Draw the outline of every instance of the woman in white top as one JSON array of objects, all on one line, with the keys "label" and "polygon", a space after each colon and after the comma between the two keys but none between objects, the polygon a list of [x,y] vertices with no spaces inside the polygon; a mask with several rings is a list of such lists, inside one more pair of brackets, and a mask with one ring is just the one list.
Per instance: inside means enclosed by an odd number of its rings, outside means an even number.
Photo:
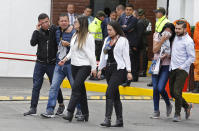
[{"label": "woman in white top", "polygon": [[78,103],[80,103],[81,107],[82,115],[83,113],[82,119],[78,119],[81,121],[88,121],[89,112],[88,110],[87,97],[86,93],[85,84],[84,83],[86,79],[90,74],[92,72],[93,75],[96,76],[96,67],[95,48],[95,44],[93,36],[88,32],[88,22],[87,17],[83,16],[80,17],[79,16],[75,22],[74,27],[77,31],[74,35],[71,40],[71,47],[70,51],[66,57],[61,61],[60,60],[59,65],[63,65],[67,60],[71,59],[72,71],[73,78],[74,80],[74,84],[73,84],[71,97],[67,108],[67,115],[63,117],[65,119],[69,121],[72,121],[74,111],[77,104]]},{"label": "woman in white top", "polygon": [[101,123],[101,126],[111,127],[111,118],[113,107],[114,106],[116,114],[117,119],[115,125],[112,126],[117,127],[123,127],[122,104],[120,100],[119,85],[123,83],[128,76],[128,80],[132,80],[131,67],[129,52],[129,44],[128,40],[124,37],[124,34],[120,26],[116,21],[113,21],[108,24],[107,28],[108,34],[109,36],[105,39],[100,59],[98,77],[99,79],[101,75],[101,69],[105,67],[106,67],[106,78],[108,85],[106,93],[106,108],[105,119],[103,123]]}]

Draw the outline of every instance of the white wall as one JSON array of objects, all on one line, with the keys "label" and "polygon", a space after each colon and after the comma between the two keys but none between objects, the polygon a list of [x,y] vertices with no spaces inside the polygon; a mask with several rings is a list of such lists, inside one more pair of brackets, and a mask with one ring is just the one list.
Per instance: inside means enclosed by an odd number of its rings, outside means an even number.
[{"label": "white wall", "polygon": [[157,0],[157,8],[160,7],[164,7],[166,10],[167,6],[167,0]]},{"label": "white wall", "polygon": [[[37,22],[37,18],[40,13],[46,13],[50,16],[51,0],[1,0],[0,9],[0,19],[1,17],[0,23],[1,27],[0,32],[0,52],[22,53],[27,54],[35,54],[36,52],[36,47],[31,47],[29,42],[32,34],[36,26]],[[18,61],[14,60],[10,60],[0,59],[0,76],[7,77],[32,77],[34,65],[34,62]],[[21,56],[17,55],[16,54],[16,58],[24,58],[24,56],[20,55]],[[6,55],[0,53],[0,57],[4,56]],[[30,59],[35,59],[35,57],[30,57]],[[8,55],[6,56],[10,57],[12,56]],[[13,54],[12,57],[15,57]]]},{"label": "white wall", "polygon": [[193,22],[194,25],[197,24],[195,23],[199,21],[199,9],[198,4],[199,6],[199,0],[194,0],[194,6],[193,4],[194,9]]},{"label": "white wall", "polygon": [[169,7],[169,13],[168,17],[172,22],[176,20],[181,18],[185,18],[190,24],[191,26],[195,25],[196,22],[199,21],[199,12],[198,14],[199,10],[198,6],[199,4],[199,0],[170,0]]}]

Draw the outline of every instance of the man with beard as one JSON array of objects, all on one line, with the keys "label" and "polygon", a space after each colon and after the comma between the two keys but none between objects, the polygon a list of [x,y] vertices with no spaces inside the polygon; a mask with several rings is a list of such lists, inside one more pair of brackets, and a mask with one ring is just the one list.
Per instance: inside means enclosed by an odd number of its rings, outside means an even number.
[{"label": "man with beard", "polygon": [[185,110],[185,117],[187,120],[190,116],[190,112],[192,108],[192,104],[188,104],[182,96],[182,91],[184,87],[184,84],[189,72],[190,66],[194,61],[195,59],[194,43],[192,39],[188,34],[186,30],[186,23],[183,21],[178,21],[176,24],[175,29],[176,35],[177,35],[174,40],[172,47],[171,61],[170,68],[169,84],[171,96],[174,98],[175,98],[175,113],[173,121],[176,122],[182,121],[180,115],[181,109],[182,106]]}]

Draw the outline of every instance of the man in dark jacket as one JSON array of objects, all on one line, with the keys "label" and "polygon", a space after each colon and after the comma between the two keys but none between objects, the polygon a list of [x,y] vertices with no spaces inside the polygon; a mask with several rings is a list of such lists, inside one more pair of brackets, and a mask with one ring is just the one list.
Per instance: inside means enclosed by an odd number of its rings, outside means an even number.
[{"label": "man in dark jacket", "polygon": [[116,11],[111,11],[110,16],[111,17],[106,17],[102,23],[101,25],[102,29],[103,36],[103,40],[108,36],[107,27],[108,23],[112,21],[116,21],[117,17],[117,15]]},{"label": "man in dark jacket", "polygon": [[77,17],[78,16],[75,12],[75,5],[71,3],[70,2],[67,6],[67,14],[66,15],[68,16],[70,25],[74,25],[75,20]]},{"label": "man in dark jacket", "polygon": [[117,20],[120,24],[121,19],[125,14],[125,7],[121,4],[117,6],[116,9],[116,11],[117,15],[116,13],[117,17]]},{"label": "man in dark jacket", "polygon": [[148,50],[148,42],[147,37],[151,32],[152,31],[151,28],[151,24],[149,20],[145,17],[145,12],[142,8],[138,9],[138,15],[137,19],[138,17],[137,30],[137,35],[138,49],[140,53],[140,57],[141,63],[140,61],[140,66],[137,67],[141,67],[141,69],[140,76],[142,77],[146,77],[146,73],[148,65],[148,56],[147,58]]},{"label": "man in dark jacket", "polygon": [[[44,74],[46,73],[49,79],[50,83],[51,84],[56,61],[57,47],[56,39],[55,34],[56,30],[57,30],[56,26],[50,26],[49,18],[47,14],[42,13],[42,14],[39,15],[38,20],[37,30],[34,31],[30,42],[31,46],[36,46],[37,44],[37,58],[34,70],[33,79],[33,83],[32,96],[30,109],[28,112],[24,113],[24,116],[29,115],[36,115],[37,110],[37,106],[39,98],[40,91],[41,87],[42,87]],[[63,98],[62,93],[60,88],[58,95],[58,103],[63,103]]]},{"label": "man in dark jacket", "polygon": [[[137,19],[131,14],[133,14],[134,6],[131,4],[127,4],[125,10],[125,15],[122,15],[122,16],[119,22],[122,27],[123,30],[129,42],[130,49],[131,65],[132,72],[133,76],[133,81],[136,82],[138,81],[138,73],[139,75],[138,67],[137,63],[139,62],[139,57],[137,56],[139,56],[137,41],[137,36],[136,32],[137,33],[136,29],[137,23]],[[131,83],[127,84],[127,87],[129,84]]]}]

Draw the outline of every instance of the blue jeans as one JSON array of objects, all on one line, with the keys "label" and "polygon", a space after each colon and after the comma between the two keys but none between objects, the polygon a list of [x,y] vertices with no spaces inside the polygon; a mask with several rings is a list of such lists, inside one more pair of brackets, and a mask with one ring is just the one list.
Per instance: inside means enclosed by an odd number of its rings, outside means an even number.
[{"label": "blue jeans", "polygon": [[165,86],[168,80],[169,74],[169,66],[165,65],[167,66],[161,66],[160,71],[158,75],[152,75],[153,91],[153,95],[154,107],[154,111],[159,111],[159,105],[160,95],[162,96],[167,106],[171,105],[170,104],[169,98],[167,93],[165,89]]},{"label": "blue jeans", "polygon": [[65,64],[62,66],[58,66],[60,65],[56,64],[53,77],[52,83],[49,93],[49,97],[46,111],[49,112],[53,112],[56,105],[56,101],[58,94],[58,92],[60,88],[60,86],[65,77],[67,77],[70,83],[71,86],[71,88],[74,83],[74,81],[72,75],[71,68],[71,64]]},{"label": "blue jeans", "polygon": [[[50,84],[52,83],[52,79],[54,71],[55,65],[53,64],[47,64],[36,62],[35,64],[33,78],[33,84],[32,95],[31,104],[31,108],[37,108],[37,106],[39,98],[40,91],[41,87],[42,87],[44,74],[46,73],[49,79]],[[58,101],[59,103],[63,103],[63,98],[61,90],[59,90],[58,94],[59,98],[58,96]]]}]

